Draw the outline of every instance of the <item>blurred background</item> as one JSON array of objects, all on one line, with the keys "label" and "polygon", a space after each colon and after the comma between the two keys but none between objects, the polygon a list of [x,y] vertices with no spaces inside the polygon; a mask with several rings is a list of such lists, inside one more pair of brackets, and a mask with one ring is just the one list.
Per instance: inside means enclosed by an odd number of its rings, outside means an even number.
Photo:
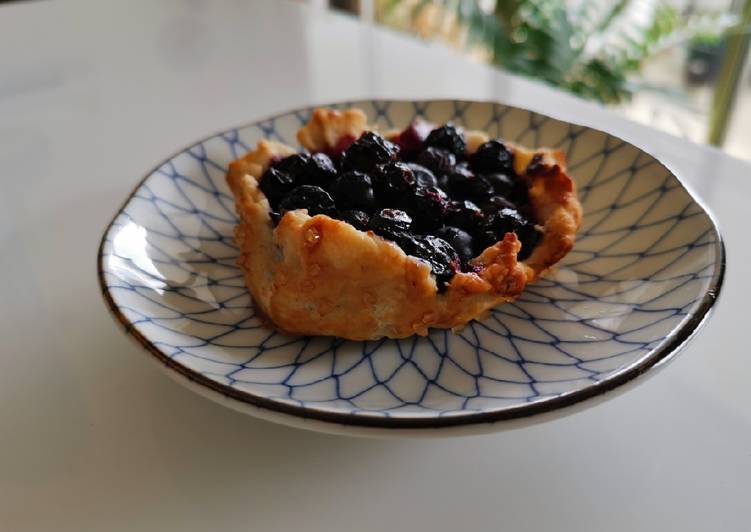
[{"label": "blurred background", "polygon": [[300,0],[319,8],[339,10],[439,46],[453,47],[472,61],[486,63],[517,74],[533,78],[612,108],[632,119],[696,142],[712,144],[739,158],[751,160],[751,81],[748,52],[751,27],[751,0]]}]

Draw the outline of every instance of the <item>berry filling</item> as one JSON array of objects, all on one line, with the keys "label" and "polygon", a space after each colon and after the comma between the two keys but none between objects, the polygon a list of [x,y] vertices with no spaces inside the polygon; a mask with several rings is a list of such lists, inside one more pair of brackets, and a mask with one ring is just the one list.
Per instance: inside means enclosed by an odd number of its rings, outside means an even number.
[{"label": "berry filling", "polygon": [[466,142],[463,135],[463,131],[454,127],[450,122],[445,125],[432,130],[425,140],[425,146],[441,149],[451,153],[459,159],[464,159],[466,152]]},{"label": "berry filling", "polygon": [[370,172],[377,166],[396,159],[400,148],[376,133],[367,131],[343,151],[339,159],[339,165],[342,170],[356,170],[364,172]]},{"label": "berry filling", "polygon": [[[517,258],[523,260],[530,256],[542,235],[535,223],[525,181],[513,170],[513,152],[499,140],[491,140],[481,145],[474,154],[467,156],[463,131],[449,123],[438,128],[418,119],[400,133],[393,143],[374,132],[365,132],[357,139],[347,138],[327,153],[300,153],[275,161],[261,178],[259,186],[269,201],[274,225],[288,210],[307,209],[309,215],[324,214],[343,221],[362,231],[370,231],[397,244],[405,253],[429,263],[441,293],[457,271],[472,272],[477,269],[470,261],[512,231],[523,244]],[[540,156],[535,156],[529,169],[536,172],[544,171]]]},{"label": "berry filling", "polygon": [[422,120],[418,119],[410,124],[406,129],[402,131],[396,140],[396,144],[400,147],[400,157],[405,160],[410,159],[418,154],[422,150],[425,140],[432,130],[432,125]]}]

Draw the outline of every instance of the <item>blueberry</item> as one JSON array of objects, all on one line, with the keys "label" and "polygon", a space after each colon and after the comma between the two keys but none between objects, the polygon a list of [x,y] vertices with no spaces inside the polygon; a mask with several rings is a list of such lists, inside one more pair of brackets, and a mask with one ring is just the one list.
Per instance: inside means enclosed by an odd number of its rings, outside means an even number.
[{"label": "blueberry", "polygon": [[383,209],[371,217],[369,224],[369,229],[373,230],[378,235],[399,243],[410,230],[412,223],[411,217],[403,211],[395,209]]},{"label": "blueberry", "polygon": [[485,218],[481,209],[474,203],[468,200],[455,200],[450,202],[447,208],[445,216],[445,221],[449,224],[471,232],[479,230],[483,225]]},{"label": "blueberry", "polygon": [[480,146],[470,159],[471,164],[474,171],[480,174],[491,173],[513,173],[513,153],[501,142],[497,140],[490,140]]},{"label": "blueberry", "polygon": [[357,210],[350,210],[339,213],[337,218],[349,224],[355,228],[362,231],[367,231],[369,224],[369,216],[364,212]]},{"label": "blueberry", "polygon": [[457,165],[446,172],[443,176],[442,182],[444,187],[448,190],[450,194],[458,196],[464,196],[465,182],[475,176],[468,167],[464,165]]},{"label": "blueberry", "polygon": [[352,171],[341,174],[331,187],[332,194],[338,206],[345,209],[355,209],[370,212],[375,208],[375,199],[371,179],[367,174],[356,171]]},{"label": "blueberry", "polygon": [[311,156],[307,171],[306,183],[315,184],[319,184],[319,186],[325,186],[335,180],[337,176],[336,168],[331,158],[326,153],[316,153]]},{"label": "blueberry", "polygon": [[427,168],[416,163],[406,163],[408,167],[412,170],[415,176],[417,187],[423,187],[438,186],[438,181],[435,175]]},{"label": "blueberry", "polygon": [[542,233],[531,224],[522,232],[521,236],[517,235],[521,242],[522,247],[518,254],[517,259],[521,261],[526,260],[532,253],[542,237]]},{"label": "blueberry", "polygon": [[476,175],[467,167],[459,165],[447,174],[448,182],[452,195],[461,198],[481,200],[490,196],[494,192],[491,184],[485,177]]},{"label": "blueberry", "polygon": [[521,180],[517,180],[514,187],[511,192],[510,198],[515,204],[520,205],[525,205],[529,204],[529,192],[526,184]]},{"label": "blueberry", "polygon": [[519,206],[529,204],[528,188],[524,180],[516,178],[512,178],[507,174],[497,173],[495,174],[484,174],[482,177],[488,181],[492,186],[494,196],[505,198],[511,206],[515,205]]},{"label": "blueberry", "polygon": [[499,172],[499,173],[484,174],[483,176],[491,185],[495,194],[503,196],[510,197],[517,187],[517,180],[506,173]]},{"label": "blueberry", "polygon": [[416,257],[428,263],[431,267],[433,275],[435,276],[439,292],[444,291],[446,283],[453,277],[456,272],[460,270],[460,260],[458,254],[450,244],[444,240],[438,237],[430,235],[409,235],[401,244],[402,249],[409,255]]},{"label": "blueberry", "polygon": [[515,233],[522,245],[522,249],[518,256],[518,260],[523,260],[530,255],[539,240],[540,236],[539,232],[532,223],[516,210],[507,208],[500,211],[487,217],[484,234],[484,245],[489,246],[504,238],[505,234],[511,232]]},{"label": "blueberry", "polygon": [[434,235],[446,241],[452,246],[459,256],[463,266],[466,266],[471,259],[476,255],[473,239],[471,235],[458,227],[448,226],[443,226],[434,232]]},{"label": "blueberry", "polygon": [[379,166],[374,175],[374,187],[379,201],[387,204],[396,205],[400,205],[405,202],[406,198],[414,194],[416,187],[416,175],[407,163],[400,162],[392,162]]},{"label": "blueberry", "polygon": [[503,209],[516,209],[516,205],[505,197],[496,195],[488,198],[488,199],[481,203],[483,212],[487,215],[490,215],[499,212]]},{"label": "blueberry", "polygon": [[307,184],[325,187],[335,179],[337,174],[334,164],[328,155],[321,153],[317,153],[312,155],[307,153],[299,153],[284,158],[273,164],[274,168],[289,175],[297,185]]},{"label": "blueberry", "polygon": [[486,228],[495,232],[499,238],[497,240],[502,239],[505,234],[509,232],[514,232],[521,227],[528,223],[526,219],[515,209],[505,208],[496,213],[489,215],[486,220]]},{"label": "blueberry", "polygon": [[493,187],[494,194],[507,198],[512,202],[518,205],[529,202],[529,192],[527,189],[527,185],[524,180],[516,176],[516,174],[507,172],[497,172],[490,174],[483,174],[483,176]]},{"label": "blueberry", "polygon": [[307,209],[308,215],[313,216],[320,214],[333,215],[335,208],[334,201],[326,191],[319,187],[311,185],[302,185],[291,191],[279,204],[282,215],[287,211],[299,209]]},{"label": "blueberry", "polygon": [[442,174],[437,178],[438,184],[438,186],[443,190],[449,194],[451,193],[451,189],[449,179],[449,175],[447,174]]},{"label": "blueberry", "polygon": [[444,191],[437,187],[421,187],[416,190],[414,195],[410,200],[410,207],[414,220],[415,224],[418,229],[426,232],[438,226],[441,222],[445,214],[448,203],[448,197]]},{"label": "blueberry", "polygon": [[259,185],[259,187],[271,204],[272,208],[276,208],[280,200],[294,188],[295,184],[292,176],[271,166],[262,176]]},{"label": "blueberry", "polygon": [[296,182],[301,179],[302,176],[306,171],[311,159],[311,155],[307,153],[297,153],[281,159],[276,162],[272,165],[275,169],[288,175]]},{"label": "blueberry", "polygon": [[444,125],[431,131],[425,140],[425,145],[429,147],[433,147],[445,150],[453,154],[459,158],[463,158],[466,150],[466,143],[461,128],[458,129],[450,123]]},{"label": "blueberry", "polygon": [[340,162],[341,167],[345,170],[356,170],[368,172],[374,169],[377,165],[386,163],[396,159],[399,149],[396,145],[385,139],[381,136],[373,132],[365,132],[362,136],[349,146],[349,148],[342,154]]},{"label": "blueberry", "polygon": [[437,175],[441,175],[451,171],[456,164],[456,158],[453,153],[434,147],[428,147],[417,157],[416,162],[432,171]]},{"label": "blueberry", "polygon": [[535,213],[531,204],[527,202],[528,203],[523,203],[517,204],[516,208],[520,213],[524,217],[532,223],[537,223],[537,219]]},{"label": "blueberry", "polygon": [[465,192],[467,197],[480,201],[490,196],[493,192],[492,186],[484,176],[475,176],[469,179],[465,183]]},{"label": "blueberry", "polygon": [[[515,208],[527,217],[533,218],[530,202],[528,187],[523,179],[514,179],[512,184],[509,188],[505,182],[502,186],[497,180],[494,189],[496,194],[502,196],[507,200],[504,205],[498,200],[494,200],[499,205],[503,207],[508,207]],[[484,177],[489,178],[491,175],[496,177],[504,174],[491,174]]]}]

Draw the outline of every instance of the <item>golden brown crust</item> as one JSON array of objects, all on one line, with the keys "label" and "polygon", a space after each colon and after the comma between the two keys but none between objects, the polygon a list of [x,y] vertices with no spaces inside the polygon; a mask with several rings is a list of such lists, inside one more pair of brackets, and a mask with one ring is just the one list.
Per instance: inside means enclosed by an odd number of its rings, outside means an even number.
[{"label": "golden brown crust", "polygon": [[282,158],[295,153],[294,149],[282,143],[262,139],[258,143],[256,148],[241,158],[230,163],[227,178],[228,183],[233,193],[237,196],[246,192],[243,183],[244,176],[249,175],[259,179],[275,158]]},{"label": "golden brown crust", "polygon": [[[563,152],[547,149],[529,150],[520,146],[511,144],[514,154],[515,172],[527,180],[530,202],[536,217],[543,224],[543,239],[537,245],[531,256],[524,261],[527,271],[527,281],[532,282],[543,272],[561,260],[572,249],[582,216],[582,208],[577,196],[575,183],[566,172],[565,156]],[[535,163],[536,169],[529,166],[535,158],[540,159]]]},{"label": "golden brown crust", "polygon": [[344,138],[357,139],[367,128],[367,117],[362,110],[354,108],[343,111],[319,108],[313,111],[310,121],[302,128],[298,132],[297,136],[298,140],[303,147],[312,152],[327,151],[335,148],[340,140]]},{"label": "golden brown crust", "polygon": [[[404,253],[397,245],[370,232],[358,231],[347,223],[322,215],[310,217],[304,209],[286,213],[274,229],[270,219],[268,202],[258,187],[258,180],[274,158],[290,154],[294,150],[281,144],[262,141],[254,151],[231,164],[227,177],[241,219],[235,233],[241,249],[239,262],[258,309],[283,330],[297,334],[332,335],[357,340],[385,337],[400,338],[415,334],[425,335],[431,327],[459,329],[471,320],[482,316],[498,304],[515,299],[529,282],[562,257],[571,247],[581,215],[572,180],[565,174],[565,165],[561,154],[546,150],[534,176],[529,176],[530,198],[538,219],[543,221],[545,237],[524,264],[516,261],[521,245],[515,234],[510,233],[471,262],[477,273],[456,273],[443,293],[438,293],[429,265]],[[316,150],[334,147],[339,140],[331,131],[350,136],[365,119],[352,119],[356,113],[317,110],[298,137],[303,144]],[[514,145],[517,169],[524,176],[534,153]],[[475,149],[482,142],[472,142]]]}]

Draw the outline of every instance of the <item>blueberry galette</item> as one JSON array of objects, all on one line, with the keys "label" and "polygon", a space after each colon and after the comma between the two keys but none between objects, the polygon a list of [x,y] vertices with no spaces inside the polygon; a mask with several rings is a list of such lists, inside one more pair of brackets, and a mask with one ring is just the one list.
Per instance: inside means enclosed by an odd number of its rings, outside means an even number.
[{"label": "blueberry galette", "polygon": [[256,149],[230,164],[227,177],[241,219],[235,233],[241,250],[239,261],[258,310],[281,330],[297,334],[332,335],[358,340],[427,334],[430,327],[459,328],[499,304],[517,298],[526,285],[557,262],[571,249],[582,215],[573,180],[566,173],[563,153],[545,149],[529,150],[478,131],[465,131],[450,124],[438,126],[417,120],[402,131],[379,133],[368,126],[363,111],[318,109],[297,135],[305,153],[269,140],[260,140]]}]

